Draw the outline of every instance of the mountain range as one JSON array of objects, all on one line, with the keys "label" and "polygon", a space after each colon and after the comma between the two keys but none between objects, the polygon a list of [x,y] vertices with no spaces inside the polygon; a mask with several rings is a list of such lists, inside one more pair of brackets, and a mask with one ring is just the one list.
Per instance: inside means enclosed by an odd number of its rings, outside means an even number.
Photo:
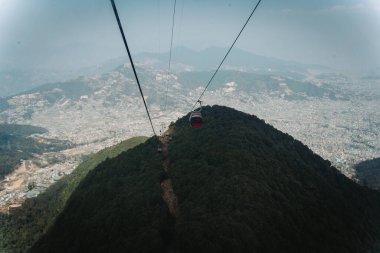
[{"label": "mountain range", "polygon": [[[114,59],[110,59],[92,66],[85,67],[78,69],[32,69],[34,68],[20,70],[12,69],[4,69],[0,71],[0,98],[8,97],[31,89],[43,84],[66,81],[81,76],[86,76],[98,74],[103,74],[111,71],[119,66],[129,62],[127,56]],[[319,72],[332,72],[332,70],[324,66],[313,64],[305,64],[287,61],[269,57],[257,55],[240,49],[236,48],[231,53],[225,64],[225,69],[231,69],[258,70],[266,72],[271,71],[286,73],[298,76],[304,76],[307,72],[311,70]],[[210,71],[216,69],[217,65],[227,50],[226,48],[210,48],[200,51],[194,51],[183,47],[173,48],[172,57],[172,66],[174,71],[187,71],[191,70],[200,71]],[[170,53],[151,53],[145,52],[134,56],[137,64],[149,64],[158,70],[166,70]]]},{"label": "mountain range", "polygon": [[[225,62],[223,68],[226,69],[232,68],[233,69],[239,68],[248,69],[253,69],[265,71],[286,72],[298,72],[299,74],[308,72],[310,70],[318,70],[324,72],[332,72],[330,68],[321,65],[313,64],[306,64],[283,60],[271,57],[258,55],[238,48],[234,48]],[[187,66],[189,70],[208,71],[215,70],[227,51],[227,48],[214,47],[208,48],[201,51],[195,51],[182,47],[178,47],[173,50],[172,55],[173,66],[174,70],[182,70],[180,69]],[[158,60],[165,70],[169,56],[169,53],[140,53],[136,59],[141,62],[152,60]]]}]

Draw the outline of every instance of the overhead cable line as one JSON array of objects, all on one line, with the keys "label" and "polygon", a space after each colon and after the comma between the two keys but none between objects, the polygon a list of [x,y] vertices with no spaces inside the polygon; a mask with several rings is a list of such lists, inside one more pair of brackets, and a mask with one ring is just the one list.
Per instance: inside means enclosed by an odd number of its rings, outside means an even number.
[{"label": "overhead cable line", "polygon": [[192,112],[199,101],[201,101],[201,99],[217,73],[227,57],[238,39],[248,23],[259,5],[261,1],[262,0],[259,0],[251,13],[243,26],[232,44],[224,57],[219,65],[210,79],[205,87],[203,91],[199,97],[196,101],[191,110]]},{"label": "overhead cable line", "polygon": [[115,16],[121,33],[124,44],[128,54],[129,59],[131,63],[132,68],[137,82],[142,99],[152,128],[154,135],[157,136],[153,125],[152,121],[143,93],[137,74],[135,68],[131,54],[125,37],[124,33],[119,17],[116,6],[114,2],[114,0],[110,0],[112,5]]},{"label": "overhead cable line", "polygon": [[172,50],[173,40],[174,28],[175,22],[176,4],[177,0],[174,0],[174,5],[172,19],[172,20],[171,39],[169,55],[168,72],[167,71],[166,86],[166,93],[165,97],[164,110],[166,110],[168,94],[168,80],[171,69]]},{"label": "overhead cable line", "polygon": [[176,7],[176,3],[177,1],[175,0],[174,3],[173,11],[172,22],[171,39],[170,50],[169,63],[168,68],[170,72],[171,66],[172,51],[173,39],[174,29],[175,21]]}]

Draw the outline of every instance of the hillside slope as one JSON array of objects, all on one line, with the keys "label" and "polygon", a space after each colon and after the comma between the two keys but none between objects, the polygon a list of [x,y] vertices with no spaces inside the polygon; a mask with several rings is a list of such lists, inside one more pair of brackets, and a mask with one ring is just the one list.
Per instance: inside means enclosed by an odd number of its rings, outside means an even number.
[{"label": "hillside slope", "polygon": [[84,177],[100,163],[108,158],[112,158],[146,141],[147,137],[134,137],[111,147],[102,150],[97,153],[92,155],[78,166],[72,173],[64,177],[50,187],[43,193],[35,198],[26,200],[22,207],[11,212],[9,216],[0,214],[0,252],[23,252],[29,247],[46,232],[48,228],[54,221],[57,216],[63,209],[69,197]]},{"label": "hillside slope", "polygon": [[369,187],[373,189],[380,190],[380,157],[369,160],[361,162],[355,166],[355,171],[356,169],[357,176],[362,184]]},{"label": "hillside slope", "polygon": [[41,154],[45,152],[59,151],[70,147],[73,145],[68,141],[49,139],[40,137],[37,139],[32,137],[33,134],[42,134],[47,132],[47,129],[39,127],[28,125],[6,124],[0,124],[0,180],[3,179],[6,175],[11,173],[16,168],[20,161],[29,159],[36,154]]},{"label": "hillside slope", "polygon": [[[380,217],[380,198],[377,192],[356,184],[342,175],[325,160],[315,154],[303,144],[253,116],[226,107],[214,106],[203,108],[205,123],[202,128],[189,128],[188,114],[171,126],[173,132],[164,171],[162,157],[156,150],[159,141],[153,139],[113,159],[106,160],[89,173],[71,196],[65,209],[45,236],[34,245],[30,252],[325,252],[369,252],[377,240]],[[160,183],[170,177],[178,202],[176,217],[172,216],[163,200]]]}]

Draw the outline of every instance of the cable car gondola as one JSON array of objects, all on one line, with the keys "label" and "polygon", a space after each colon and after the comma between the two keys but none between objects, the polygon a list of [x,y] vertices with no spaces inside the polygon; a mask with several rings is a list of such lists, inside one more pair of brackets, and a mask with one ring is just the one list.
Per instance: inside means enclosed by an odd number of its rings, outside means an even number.
[{"label": "cable car gondola", "polygon": [[193,111],[191,114],[189,119],[191,126],[195,127],[199,127],[202,126],[202,115],[200,111]]},{"label": "cable car gondola", "polygon": [[196,110],[191,112],[189,120],[192,127],[198,127],[202,126],[203,120],[201,112],[202,104],[201,106],[201,101],[198,101],[200,105],[200,106],[199,110]]}]

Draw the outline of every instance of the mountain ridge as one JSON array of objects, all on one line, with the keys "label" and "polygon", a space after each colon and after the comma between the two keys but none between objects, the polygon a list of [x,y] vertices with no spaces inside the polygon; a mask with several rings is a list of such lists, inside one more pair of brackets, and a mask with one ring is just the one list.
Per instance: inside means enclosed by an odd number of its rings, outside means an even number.
[{"label": "mountain ridge", "polygon": [[[7,98],[48,83],[60,83],[69,81],[77,76],[85,76],[108,73],[119,66],[130,62],[126,56],[122,56],[113,59],[109,59],[90,66],[74,69],[22,69],[21,70],[11,69],[0,71],[0,82],[2,85],[0,89],[0,98]],[[265,56],[255,54],[235,47],[226,63],[229,68],[234,67],[246,67],[250,69],[255,68],[278,70],[282,72],[297,71],[304,74],[308,69],[312,69],[324,72],[331,72],[332,70],[328,67],[317,64],[307,64]],[[187,66],[196,70],[209,71],[214,70],[224,54],[225,54],[228,48],[212,47],[198,51],[183,47],[177,47],[173,49],[173,61],[172,68],[180,70]],[[156,53],[148,52],[142,52],[134,55],[137,66],[149,62],[149,64],[157,67],[161,70],[166,70],[169,56],[169,52]]]},{"label": "mountain ridge", "polygon": [[[281,71],[294,71],[307,72],[308,68],[326,71],[331,71],[331,68],[317,64],[307,64],[291,61],[255,54],[238,48],[234,48],[224,64],[224,68],[233,66],[237,67],[256,68],[268,70],[269,69]],[[227,52],[227,48],[217,47],[211,47],[198,51],[183,47],[175,47],[172,53],[173,68],[176,68],[175,63],[179,63],[187,65],[197,70],[206,70],[208,71],[216,69],[217,66],[223,55]],[[158,53],[152,53],[144,52],[136,55],[136,59],[142,62],[149,59],[158,59],[163,62],[166,62],[170,52]]]},{"label": "mountain ridge", "polygon": [[[163,170],[162,157],[157,151],[158,139],[151,138],[145,143],[113,159],[105,161],[89,173],[72,195],[65,209],[58,218],[55,224],[41,240],[36,243],[30,252],[131,252],[251,252],[368,252],[379,238],[380,206],[379,193],[352,182],[340,173],[327,161],[315,154],[302,143],[268,125],[256,117],[221,106],[203,107],[204,126],[200,128],[189,128],[188,114],[171,125],[173,132],[168,155],[170,161],[167,174]],[[172,179],[174,191],[178,197],[178,217],[174,218],[169,212],[162,198],[160,184],[167,177]]]}]

